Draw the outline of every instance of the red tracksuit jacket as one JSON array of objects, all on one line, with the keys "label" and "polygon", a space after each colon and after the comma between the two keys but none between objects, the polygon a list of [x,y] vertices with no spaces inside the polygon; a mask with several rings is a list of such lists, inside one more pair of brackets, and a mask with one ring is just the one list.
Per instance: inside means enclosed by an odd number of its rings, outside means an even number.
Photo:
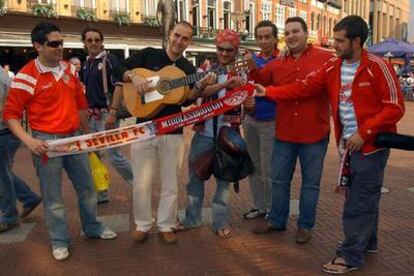
[{"label": "red tracksuit jacket", "polygon": [[[352,93],[351,98],[353,102],[358,127],[358,131],[364,142],[362,152],[366,154],[377,150],[373,143],[377,134],[381,132],[396,132],[396,124],[402,117],[404,113],[404,103],[398,80],[392,67],[382,59],[363,50],[361,58],[361,63],[355,75],[352,85]],[[328,95],[332,110],[337,144],[339,144],[342,134],[342,126],[339,117],[339,94],[341,86],[341,65],[343,60],[339,58],[332,58],[322,66],[319,70],[315,71],[308,75],[306,79],[292,84],[281,86],[267,86],[266,97],[270,98],[276,101],[294,100],[300,98],[306,98],[325,91]]]}]

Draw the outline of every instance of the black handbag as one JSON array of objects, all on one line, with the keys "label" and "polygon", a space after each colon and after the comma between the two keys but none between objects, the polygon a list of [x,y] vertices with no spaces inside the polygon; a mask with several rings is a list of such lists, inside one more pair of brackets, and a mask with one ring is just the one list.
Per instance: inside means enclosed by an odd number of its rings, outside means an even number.
[{"label": "black handbag", "polygon": [[[250,156],[245,146],[243,146],[244,141],[239,131],[227,126],[221,126],[218,138],[216,138],[217,128],[217,118],[214,116],[213,123],[214,138],[216,143],[213,165],[213,175],[218,179],[229,182],[234,182],[234,189],[237,194],[239,191],[239,181],[243,179],[254,172],[255,168]],[[241,144],[240,141],[243,141]]]}]

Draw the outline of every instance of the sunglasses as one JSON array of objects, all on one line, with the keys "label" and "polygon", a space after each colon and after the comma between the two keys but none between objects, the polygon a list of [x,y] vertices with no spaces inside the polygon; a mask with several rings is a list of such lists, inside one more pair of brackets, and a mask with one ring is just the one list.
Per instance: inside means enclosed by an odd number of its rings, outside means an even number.
[{"label": "sunglasses", "polygon": [[85,40],[87,41],[85,42],[90,43],[94,43],[92,42],[97,43],[98,43],[102,40],[100,38],[96,38],[92,39],[93,38],[89,38]]},{"label": "sunglasses", "polygon": [[64,42],[63,40],[55,40],[53,41],[48,41],[44,44],[46,44],[46,46],[53,48],[57,48],[61,46],[63,46]]},{"label": "sunglasses", "polygon": [[219,52],[223,52],[232,53],[236,50],[233,48],[225,48],[218,46],[216,47]]}]

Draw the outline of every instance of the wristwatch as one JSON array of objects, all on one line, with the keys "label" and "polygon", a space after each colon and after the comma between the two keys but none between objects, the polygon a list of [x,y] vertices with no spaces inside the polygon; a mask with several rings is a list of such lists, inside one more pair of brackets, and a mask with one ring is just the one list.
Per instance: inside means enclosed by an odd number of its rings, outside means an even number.
[{"label": "wristwatch", "polygon": [[130,82],[131,81],[132,82],[133,77],[136,75],[134,71],[129,71],[128,75],[127,76]]}]

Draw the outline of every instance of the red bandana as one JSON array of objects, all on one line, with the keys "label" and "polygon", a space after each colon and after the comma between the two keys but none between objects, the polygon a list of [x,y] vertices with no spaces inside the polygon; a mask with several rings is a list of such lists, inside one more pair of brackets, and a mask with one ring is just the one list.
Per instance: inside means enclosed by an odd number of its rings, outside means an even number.
[{"label": "red bandana", "polygon": [[240,41],[239,35],[234,31],[232,30],[226,29],[221,31],[217,34],[216,41],[216,45],[218,45],[226,41],[230,42],[236,49],[239,47]]}]

